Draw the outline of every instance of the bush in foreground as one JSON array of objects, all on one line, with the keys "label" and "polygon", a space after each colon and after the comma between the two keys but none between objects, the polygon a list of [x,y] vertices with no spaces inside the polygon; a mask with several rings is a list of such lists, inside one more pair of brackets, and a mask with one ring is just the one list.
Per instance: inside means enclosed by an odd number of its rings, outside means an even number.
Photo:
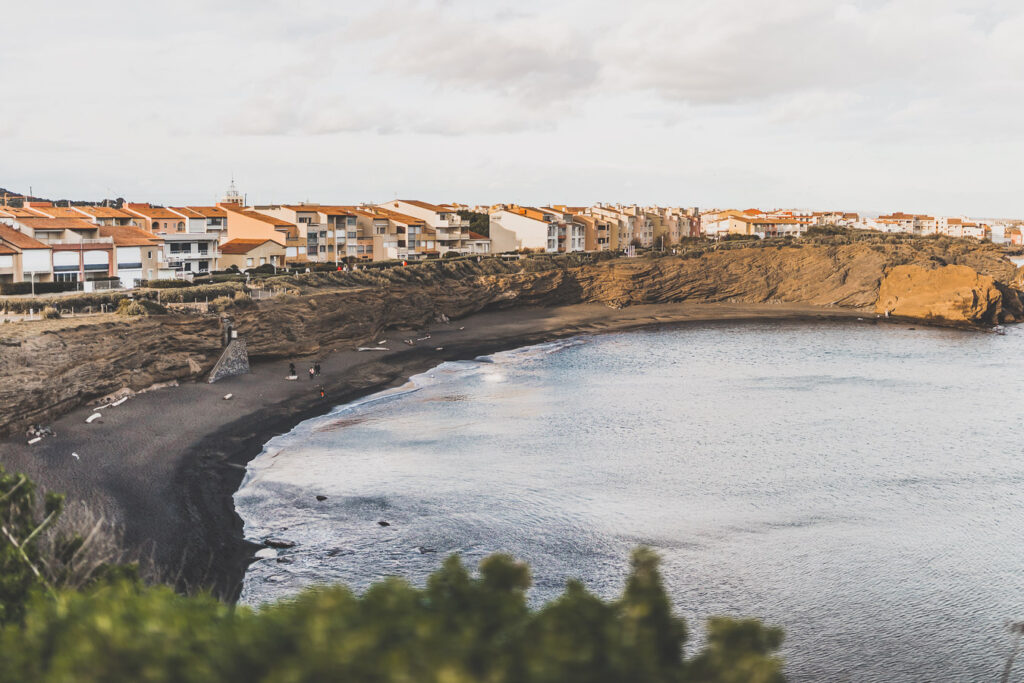
[{"label": "bush in foreground", "polygon": [[118,569],[93,550],[87,573],[72,560],[90,542],[79,535],[58,534],[43,544],[44,533],[60,516],[63,500],[52,495],[39,502],[32,483],[22,476],[0,474],[0,516],[5,532],[0,545],[0,624],[0,683],[31,681],[119,682],[324,681],[456,683],[669,682],[773,683],[782,680],[780,659],[773,655],[782,642],[782,632],[753,620],[711,619],[705,647],[689,659],[683,657],[687,631],[684,621],[674,616],[660,577],[657,554],[645,548],[635,550],[623,594],[616,601],[603,601],[572,580],[562,595],[539,610],[530,610],[525,596],[531,582],[527,566],[504,555],[492,555],[482,562],[476,578],[452,555],[421,589],[395,577],[381,581],[359,596],[343,586],[309,589],[294,597],[256,610],[226,605],[207,595],[184,597],[163,586],[143,586],[130,566]]},{"label": "bush in foreground", "polygon": [[37,595],[22,625],[12,623],[0,631],[0,682],[48,680],[101,681],[415,681],[419,682],[522,681],[545,683],[612,681],[649,682],[711,681],[765,683],[783,680],[780,659],[772,655],[782,642],[782,632],[752,620],[712,619],[706,647],[689,660],[682,657],[687,628],[673,615],[657,569],[657,556],[642,548],[634,554],[632,571],[622,597],[607,603],[571,581],[563,595],[536,612],[528,609],[525,593],[530,583],[528,568],[504,555],[484,559],[476,579],[452,555],[421,590],[395,578],[374,585],[361,597],[342,587],[314,589],[257,611],[243,607],[231,608],[207,596],[183,597],[164,587],[148,588],[132,582],[108,583],[80,592],[63,592],[55,598]]}]

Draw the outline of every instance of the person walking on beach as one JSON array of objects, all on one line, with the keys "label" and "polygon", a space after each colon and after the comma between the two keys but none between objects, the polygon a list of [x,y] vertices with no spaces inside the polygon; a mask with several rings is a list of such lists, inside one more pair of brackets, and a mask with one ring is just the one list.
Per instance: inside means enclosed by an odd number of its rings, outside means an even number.
[{"label": "person walking on beach", "polygon": [[321,367],[319,361],[314,364],[315,375],[318,376],[321,374]]},{"label": "person walking on beach", "polygon": [[309,376],[310,380],[314,380],[315,372],[314,367],[311,366],[308,371]]},{"label": "person walking on beach", "polygon": [[294,362],[290,362],[289,365],[289,377],[293,377],[296,376],[296,370]]},{"label": "person walking on beach", "polygon": [[319,385],[319,396],[322,401],[326,398],[326,394],[325,389],[323,385]]}]

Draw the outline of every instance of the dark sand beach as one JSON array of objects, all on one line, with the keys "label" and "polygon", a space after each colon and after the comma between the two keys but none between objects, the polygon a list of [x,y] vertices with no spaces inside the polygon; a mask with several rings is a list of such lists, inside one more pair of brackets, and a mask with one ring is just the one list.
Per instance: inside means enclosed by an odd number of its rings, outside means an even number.
[{"label": "dark sand beach", "polygon": [[[524,308],[480,314],[431,327],[431,338],[411,347],[401,341],[414,335],[404,330],[382,334],[389,352],[357,352],[354,347],[338,348],[320,358],[294,358],[300,379],[286,381],[288,360],[253,363],[252,373],[213,384],[189,383],[140,394],[117,407],[104,409],[101,420],[86,424],[94,409],[77,409],[53,423],[56,435],[30,447],[21,436],[0,441],[0,462],[7,470],[26,472],[43,487],[88,502],[123,527],[127,544],[151,554],[164,577],[183,586],[205,585],[224,598],[235,599],[254,549],[243,541],[241,521],[235,513],[232,496],[243,479],[246,463],[258,454],[270,438],[338,405],[393,385],[447,360],[465,359],[553,339],[657,325],[720,321],[861,319],[874,322],[875,315],[851,310],[803,305],[695,304],[637,305],[617,310],[596,303],[547,308]],[[323,374],[312,382],[305,371],[319,359]],[[318,385],[326,388],[327,400],[320,400]]]}]

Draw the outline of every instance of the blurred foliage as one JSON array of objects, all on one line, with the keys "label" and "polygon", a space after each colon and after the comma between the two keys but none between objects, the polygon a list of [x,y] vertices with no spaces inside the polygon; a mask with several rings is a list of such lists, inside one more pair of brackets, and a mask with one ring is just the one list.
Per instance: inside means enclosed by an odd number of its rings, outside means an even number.
[{"label": "blurred foliage", "polygon": [[537,683],[722,681],[781,682],[781,660],[772,655],[782,642],[782,632],[751,620],[712,619],[706,647],[689,660],[682,656],[687,633],[683,620],[674,617],[658,571],[658,558],[651,550],[636,550],[631,572],[621,599],[607,602],[587,592],[579,582],[570,582],[562,595],[539,610],[530,610],[525,597],[531,578],[527,566],[498,554],[484,560],[474,578],[455,556],[449,557],[421,590],[396,577],[373,585],[361,597],[342,586],[306,590],[296,597],[256,610],[225,605],[208,596],[183,597],[164,587],[147,588],[132,582],[105,583],[80,592],[67,590],[54,597],[37,594],[22,624],[9,624],[0,633],[0,683],[19,681],[111,682],[116,681],[338,681],[451,683],[528,681]]},{"label": "blurred foliage", "polygon": [[137,580],[137,565],[120,563],[123,557],[113,545],[115,540],[102,520],[78,517],[68,524],[60,518],[65,512],[64,496],[53,494],[40,495],[34,483],[22,474],[8,474],[0,465],[0,624],[20,622],[24,618],[28,604],[34,595],[41,594],[54,598],[62,587],[80,588],[103,582],[124,580],[132,582]]}]

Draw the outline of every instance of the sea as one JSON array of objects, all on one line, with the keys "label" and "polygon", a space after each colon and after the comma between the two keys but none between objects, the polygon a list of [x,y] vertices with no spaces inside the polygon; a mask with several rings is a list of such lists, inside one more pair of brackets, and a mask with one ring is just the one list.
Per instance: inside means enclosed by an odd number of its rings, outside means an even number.
[{"label": "sea", "polygon": [[343,582],[358,590],[395,574],[421,586],[448,554],[458,553],[470,567],[491,553],[509,553],[532,566],[531,603],[537,607],[557,596],[572,577],[606,599],[621,593],[632,548],[650,545],[661,555],[664,581],[678,615],[685,617],[693,634],[688,651],[701,647],[704,620],[713,615],[748,616],[785,628],[786,674],[795,681],[977,681],[998,679],[1013,644],[1009,623],[1024,620],[1024,462],[1021,440],[1024,329],[1009,327],[1003,335],[865,321],[856,322],[767,322],[698,324],[580,337],[437,366],[403,385],[339,407],[272,440],[251,464],[235,500],[248,539],[284,538],[296,545],[249,567],[240,599],[251,606],[288,597],[310,585]]}]

